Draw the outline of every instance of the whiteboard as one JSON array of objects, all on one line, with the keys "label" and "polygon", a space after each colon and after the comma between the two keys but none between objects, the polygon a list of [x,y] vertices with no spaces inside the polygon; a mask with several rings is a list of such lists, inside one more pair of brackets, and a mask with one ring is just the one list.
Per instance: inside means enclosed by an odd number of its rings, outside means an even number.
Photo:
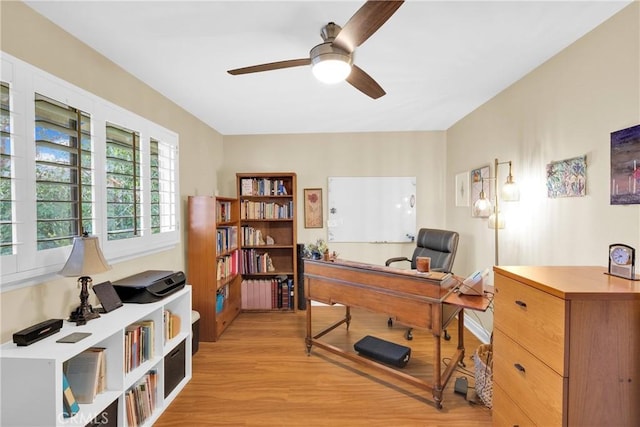
[{"label": "whiteboard", "polygon": [[416,177],[328,177],[328,242],[414,242],[416,229]]}]

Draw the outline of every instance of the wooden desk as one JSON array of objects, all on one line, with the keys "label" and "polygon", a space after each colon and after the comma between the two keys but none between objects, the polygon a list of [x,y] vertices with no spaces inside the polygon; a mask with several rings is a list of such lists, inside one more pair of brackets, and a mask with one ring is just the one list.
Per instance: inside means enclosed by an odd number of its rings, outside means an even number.
[{"label": "wooden desk", "polygon": [[[406,270],[342,260],[330,261],[305,260],[304,273],[305,294],[307,301],[306,349],[309,355],[313,345],[358,363],[378,369],[394,377],[431,392],[437,408],[442,408],[442,392],[457,366],[464,358],[463,332],[464,328],[464,308],[486,311],[491,301],[487,297],[461,296],[454,291],[459,282],[454,276],[437,273],[427,276],[414,270]],[[385,314],[407,326],[426,329],[432,332],[434,343],[434,382],[428,382],[387,366],[323,342],[320,338],[345,323],[348,330],[351,318],[350,307],[358,307]],[[338,303],[345,305],[345,317],[312,336],[312,300],[331,305]],[[456,351],[443,373],[441,367],[441,338],[443,331],[458,314],[458,342]]]}]

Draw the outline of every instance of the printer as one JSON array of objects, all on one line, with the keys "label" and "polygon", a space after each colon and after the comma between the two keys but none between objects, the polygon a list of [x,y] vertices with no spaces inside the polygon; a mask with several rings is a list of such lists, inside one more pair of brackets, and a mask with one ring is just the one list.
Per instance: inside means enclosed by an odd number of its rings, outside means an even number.
[{"label": "printer", "polygon": [[158,301],[165,297],[178,291],[184,287],[186,282],[186,275],[181,271],[176,272],[164,270],[149,270],[112,282],[113,286],[121,300],[125,303],[149,303]]}]

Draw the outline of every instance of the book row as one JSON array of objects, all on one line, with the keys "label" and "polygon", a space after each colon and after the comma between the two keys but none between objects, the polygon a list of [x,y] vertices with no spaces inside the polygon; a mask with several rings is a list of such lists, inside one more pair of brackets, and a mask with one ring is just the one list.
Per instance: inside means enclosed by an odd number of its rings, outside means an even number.
[{"label": "book row", "polygon": [[281,276],[273,279],[247,279],[242,281],[241,286],[242,299],[241,304],[242,309],[263,309],[267,310],[278,309],[283,309],[288,310],[294,308],[294,288],[293,279],[285,276]]},{"label": "book row", "polygon": [[230,254],[216,259],[217,275],[217,280],[221,280],[238,274],[239,270],[239,251],[235,250]]},{"label": "book row", "polygon": [[125,339],[124,348],[125,354],[124,367],[126,373],[130,372],[144,362],[153,357],[154,353],[154,321],[150,320],[140,322],[129,325],[125,330]]},{"label": "book row", "polygon": [[285,203],[265,202],[246,200],[240,201],[241,213],[240,219],[292,219],[292,214],[294,211],[293,206],[293,202],[291,201]]},{"label": "book row", "polygon": [[238,247],[237,231],[237,227],[220,227],[216,229],[216,248],[218,254],[228,252]]},{"label": "book row", "polygon": [[128,426],[135,427],[142,425],[152,414],[156,406],[157,384],[157,372],[153,370],[147,373],[142,379],[126,392],[124,396]]},{"label": "book row", "polygon": [[230,222],[232,219],[232,211],[231,202],[225,201],[219,201],[216,205],[216,223]]},{"label": "book row", "polygon": [[242,267],[241,272],[244,274],[252,274],[273,272],[275,271],[275,267],[271,258],[268,252],[261,253],[254,249],[244,249],[241,251],[242,259]]},{"label": "book row", "polygon": [[171,339],[176,337],[180,333],[181,327],[181,318],[176,314],[168,310],[164,310],[163,313],[164,332],[165,342]]},{"label": "book row", "polygon": [[287,195],[288,193],[283,179],[260,178],[241,178],[241,195],[248,195],[246,196],[255,195],[264,196],[283,195]]},{"label": "book row", "polygon": [[265,240],[260,229],[257,229],[253,227],[244,225],[246,226],[242,226],[241,235],[242,233],[242,242],[243,246],[261,246],[266,244]]}]

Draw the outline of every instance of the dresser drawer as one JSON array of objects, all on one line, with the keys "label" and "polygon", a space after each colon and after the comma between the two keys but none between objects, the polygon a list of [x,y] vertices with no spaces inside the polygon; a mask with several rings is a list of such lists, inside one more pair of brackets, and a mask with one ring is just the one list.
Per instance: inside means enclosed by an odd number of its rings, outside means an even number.
[{"label": "dresser drawer", "polygon": [[494,406],[492,412],[492,416],[493,426],[500,427],[512,426],[525,427],[533,427],[535,425],[499,385],[493,383],[493,393],[492,397]]},{"label": "dresser drawer", "polygon": [[[545,426],[562,426],[563,394],[567,380],[551,369],[525,349],[498,330],[494,330],[494,382],[511,396],[517,396],[521,409],[536,425]],[[498,403],[497,407],[503,411],[502,404]]]},{"label": "dresser drawer", "polygon": [[562,376],[568,376],[565,372],[565,300],[546,293],[514,280],[498,274],[496,277],[494,327],[502,331],[553,369]]}]

